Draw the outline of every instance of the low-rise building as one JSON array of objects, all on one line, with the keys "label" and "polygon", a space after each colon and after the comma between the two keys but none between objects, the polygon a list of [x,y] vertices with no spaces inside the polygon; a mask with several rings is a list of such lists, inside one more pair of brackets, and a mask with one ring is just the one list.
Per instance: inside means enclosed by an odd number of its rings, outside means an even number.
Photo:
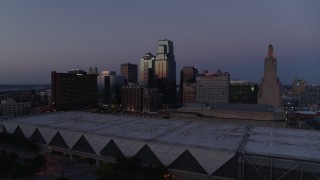
[{"label": "low-rise building", "polygon": [[31,102],[16,102],[15,100],[11,99],[4,99],[6,100],[1,100],[0,108],[1,116],[8,117],[14,117],[26,114],[28,113],[28,108],[32,107],[31,106]]}]

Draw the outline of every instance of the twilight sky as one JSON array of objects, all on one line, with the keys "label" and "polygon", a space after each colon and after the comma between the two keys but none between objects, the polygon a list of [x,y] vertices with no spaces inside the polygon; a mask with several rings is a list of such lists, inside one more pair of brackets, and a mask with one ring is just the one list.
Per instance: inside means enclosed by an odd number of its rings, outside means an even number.
[{"label": "twilight sky", "polygon": [[120,64],[127,62],[138,64],[141,57],[148,52],[156,53],[158,40],[166,38],[172,40],[174,44],[177,67],[177,78],[182,67],[188,65],[196,65],[201,73],[205,68],[212,72],[221,69],[230,73],[232,79],[241,79],[259,83],[263,74],[263,62],[266,55],[268,45],[272,42],[278,63],[278,75],[282,84],[290,84],[294,78],[306,79],[310,84],[320,84],[320,0],[314,0],[274,0],[266,1],[246,0],[242,1],[182,0],[166,0],[158,1],[142,0],[92,1],[82,0],[54,1],[32,0],[2,0],[0,4],[0,84],[7,84],[50,83],[50,71],[64,72],[72,68],[81,68],[87,71],[90,66],[97,66],[100,72],[104,70],[114,70],[119,72]]}]

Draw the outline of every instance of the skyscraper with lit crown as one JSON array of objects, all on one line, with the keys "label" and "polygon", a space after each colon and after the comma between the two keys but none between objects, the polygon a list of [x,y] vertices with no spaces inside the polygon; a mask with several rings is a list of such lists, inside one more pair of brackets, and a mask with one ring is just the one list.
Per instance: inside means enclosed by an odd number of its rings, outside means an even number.
[{"label": "skyscraper with lit crown", "polygon": [[176,103],[176,63],[175,59],[174,54],[173,42],[169,40],[165,39],[164,40],[160,40],[158,44],[158,50],[155,62],[155,74],[156,78],[155,85],[159,90],[163,97],[162,102],[164,104],[172,104]]},{"label": "skyscraper with lit crown", "polygon": [[263,77],[261,82],[260,87],[258,98],[258,104],[266,104],[270,106],[278,107],[282,107],[283,105],[282,97],[281,84],[279,79],[277,76],[277,60],[274,56],[273,51],[273,46],[270,44],[268,48],[268,55],[265,59],[264,64],[264,77]]}]

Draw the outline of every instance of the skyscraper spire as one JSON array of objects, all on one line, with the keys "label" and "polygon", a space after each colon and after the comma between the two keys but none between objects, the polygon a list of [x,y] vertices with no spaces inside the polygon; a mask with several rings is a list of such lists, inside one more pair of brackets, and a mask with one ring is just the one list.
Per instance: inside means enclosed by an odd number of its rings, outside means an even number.
[{"label": "skyscraper spire", "polygon": [[268,57],[273,57],[273,47],[271,43],[268,48]]}]

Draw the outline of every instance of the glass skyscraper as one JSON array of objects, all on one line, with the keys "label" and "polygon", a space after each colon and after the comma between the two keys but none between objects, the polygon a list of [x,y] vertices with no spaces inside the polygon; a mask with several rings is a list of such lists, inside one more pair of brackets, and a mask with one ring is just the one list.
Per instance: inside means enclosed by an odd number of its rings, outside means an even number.
[{"label": "glass skyscraper", "polygon": [[163,104],[172,104],[176,103],[176,64],[174,55],[174,51],[173,42],[169,40],[165,39],[164,40],[160,40],[158,44],[158,50],[155,62],[155,79],[156,77],[155,85],[159,90],[162,95],[162,100]]}]

